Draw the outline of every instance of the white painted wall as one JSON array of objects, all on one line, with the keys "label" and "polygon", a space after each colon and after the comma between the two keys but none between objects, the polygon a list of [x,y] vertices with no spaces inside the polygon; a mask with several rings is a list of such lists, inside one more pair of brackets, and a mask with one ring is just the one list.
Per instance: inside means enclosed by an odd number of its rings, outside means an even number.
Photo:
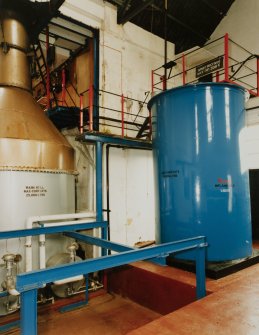
[{"label": "white painted wall", "polygon": [[119,242],[123,242],[129,245],[133,245],[139,241],[155,240],[154,209],[154,196],[153,173],[152,156],[152,152],[148,151],[110,148],[110,201],[111,237],[112,241]]},{"label": "white painted wall", "polygon": [[211,36],[211,40],[221,36],[222,36],[226,33],[229,33],[232,39],[236,41],[243,46],[253,53],[259,53],[259,44],[256,42],[259,26],[258,16],[259,12],[259,0],[236,0],[232,5],[229,10],[227,14],[216,29]]},{"label": "white painted wall", "polygon": [[[142,101],[145,99],[146,93],[151,91],[151,70],[163,64],[164,40],[138,27],[131,23],[127,23],[123,26],[117,24],[117,11],[115,7],[102,0],[66,0],[61,9],[62,13],[88,25],[89,26],[100,30],[100,89]],[[155,236],[154,188],[153,183],[153,165],[151,152],[132,150],[111,149],[110,160],[110,168],[111,226],[111,237],[115,241],[132,245],[140,240],[153,240]],[[100,105],[111,108],[121,110],[121,98],[102,93],[100,97]],[[92,168],[91,162],[84,158],[77,147],[78,167],[81,176],[92,176],[84,170]],[[126,103],[126,109],[128,113],[136,114],[140,107],[137,101],[132,103]],[[94,192],[91,182],[83,182],[82,187],[90,187],[90,194],[81,189],[81,196],[90,197]],[[106,110],[100,110],[101,115],[112,117],[120,117],[117,113]],[[106,132],[121,133],[113,128],[109,128],[106,123],[101,130]],[[91,201],[82,199],[80,203],[80,210],[85,205],[90,207]],[[168,43],[168,54],[174,55],[174,44]],[[126,115],[125,120],[134,120],[136,116]],[[146,116],[148,109],[144,108],[139,115]],[[127,136],[133,135],[131,131],[126,131]],[[142,123],[144,119],[139,118],[137,122]],[[105,192],[104,188],[104,208],[105,206]]]},{"label": "white painted wall", "polygon": [[[144,30],[129,22],[122,26],[117,24],[117,9],[109,3],[98,0],[67,0],[61,8],[62,13],[100,30],[100,89],[142,101],[146,98],[145,92],[151,92],[151,70],[163,64],[164,40]],[[114,97],[103,92],[100,98],[100,105],[106,107],[121,111],[121,101],[120,97]],[[139,112],[139,106],[138,102],[134,102],[125,106],[127,112],[135,114]],[[100,114],[105,116],[121,118],[120,113],[112,112],[109,110],[101,109]],[[114,128],[110,128],[106,125],[101,130],[120,134],[122,132]],[[168,54],[174,55],[174,45],[168,42]],[[136,118],[127,114],[124,119],[131,121]],[[147,116],[147,110],[145,107],[139,115]],[[127,130],[125,135],[132,136],[135,134]],[[141,124],[144,120],[140,118],[136,120]]]},{"label": "white painted wall", "polygon": [[[259,0],[236,0],[231,7],[227,15],[213,33],[211,37],[212,40],[218,38],[228,32],[231,38],[254,54],[259,54],[259,44],[257,40],[259,25],[258,15],[259,15]],[[246,154],[244,158],[245,162],[250,169],[259,169],[259,107],[255,109],[247,111],[247,125],[245,147]],[[259,98],[253,98],[248,101],[247,106],[249,108],[259,106]]]}]

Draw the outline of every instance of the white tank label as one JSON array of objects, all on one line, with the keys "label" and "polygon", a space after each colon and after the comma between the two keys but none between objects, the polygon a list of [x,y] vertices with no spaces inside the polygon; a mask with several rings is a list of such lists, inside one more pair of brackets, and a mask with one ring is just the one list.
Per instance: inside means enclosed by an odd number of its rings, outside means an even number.
[{"label": "white tank label", "polygon": [[33,186],[34,185],[27,185],[29,186],[25,186],[24,193],[26,197],[42,197],[46,196],[47,190],[48,189],[41,185],[37,185]]}]

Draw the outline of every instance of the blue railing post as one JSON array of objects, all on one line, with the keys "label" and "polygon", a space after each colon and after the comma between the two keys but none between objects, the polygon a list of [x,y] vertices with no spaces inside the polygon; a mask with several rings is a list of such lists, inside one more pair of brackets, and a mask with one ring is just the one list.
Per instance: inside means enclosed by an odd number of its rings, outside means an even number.
[{"label": "blue railing post", "polygon": [[21,334],[24,335],[37,335],[37,289],[31,289],[33,290],[26,291],[21,293]]},{"label": "blue railing post", "polygon": [[87,274],[84,275],[85,279],[85,300],[86,304],[88,304],[89,298],[89,291],[88,293],[89,285],[89,275]]},{"label": "blue railing post", "polygon": [[205,268],[206,248],[207,245],[208,244],[204,243],[202,244],[196,248],[196,295],[197,299],[200,299],[206,296],[206,281]]}]

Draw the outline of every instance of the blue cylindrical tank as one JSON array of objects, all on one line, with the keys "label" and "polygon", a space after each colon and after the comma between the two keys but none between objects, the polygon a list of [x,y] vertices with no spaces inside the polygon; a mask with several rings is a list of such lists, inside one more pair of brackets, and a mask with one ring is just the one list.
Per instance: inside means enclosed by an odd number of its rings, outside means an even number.
[{"label": "blue cylindrical tank", "polygon": [[[201,235],[205,235],[209,245],[207,249],[207,261],[221,261],[241,258],[251,255],[252,249],[249,185],[248,172],[241,161],[241,147],[245,123],[245,91],[240,87],[232,84],[210,83],[202,83],[194,85],[188,85],[163,92],[153,97],[148,104],[152,114],[153,143],[155,168],[157,201],[159,217],[159,223],[157,227],[157,241],[164,243]],[[183,258],[194,259],[194,252],[190,252]]]}]

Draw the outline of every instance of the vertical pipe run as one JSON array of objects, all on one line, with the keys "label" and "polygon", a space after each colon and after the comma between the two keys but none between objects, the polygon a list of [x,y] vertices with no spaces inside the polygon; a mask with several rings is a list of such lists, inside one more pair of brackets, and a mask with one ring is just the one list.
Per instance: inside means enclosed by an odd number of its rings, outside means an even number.
[{"label": "vertical pipe run", "polygon": [[[46,64],[46,77],[47,75],[46,82],[46,86],[47,104],[47,109],[49,110],[51,106],[50,101],[50,71],[49,66],[47,61]],[[49,48],[49,28],[47,25],[46,30],[46,53],[48,56]]]},{"label": "vertical pipe run", "polygon": [[219,71],[216,71],[216,82],[219,82]]},{"label": "vertical pipe run", "polygon": [[124,137],[124,103],[125,101],[123,93],[121,96],[121,125],[122,127],[121,136]]},{"label": "vertical pipe run", "polygon": [[152,118],[151,109],[149,109],[149,138],[151,141],[152,137]]},{"label": "vertical pipe run", "polygon": [[153,97],[154,89],[154,70],[152,70],[151,73],[151,91]]},{"label": "vertical pipe run", "polygon": [[89,131],[93,131],[93,102],[94,96],[93,87],[94,86],[90,85],[89,90]]},{"label": "vertical pipe run", "polygon": [[65,70],[63,67],[62,72],[62,106],[66,105],[65,104],[66,90],[66,81]]},{"label": "vertical pipe run", "polygon": [[183,52],[182,57],[182,71],[183,73],[182,77],[183,85],[187,84],[186,83],[186,76],[185,61],[185,56]]},{"label": "vertical pipe run", "polygon": [[224,37],[224,63],[225,77],[225,81],[229,81],[229,36],[227,32]]},{"label": "vertical pipe run", "polygon": [[94,122],[93,126],[93,130],[98,131],[99,129],[99,99],[99,50],[99,39],[100,41],[99,35],[99,31],[97,28],[94,32],[93,46],[94,52],[94,80],[93,87],[95,91],[93,103],[94,107],[93,109],[93,113],[94,117],[93,118]]},{"label": "vertical pipe run", "polygon": [[[109,241],[110,239],[110,191],[109,193],[110,185],[109,168],[109,157],[110,147],[112,147],[113,146],[109,144],[107,145],[106,146],[106,201],[107,207],[106,205],[107,213],[107,221],[108,225],[107,230],[107,237]],[[108,250],[108,254],[110,254],[110,250]]]},{"label": "vertical pipe run", "polygon": [[84,133],[83,132],[83,96],[81,93],[80,98],[80,115],[79,126],[80,134]]},{"label": "vertical pipe run", "polygon": [[163,91],[165,91],[167,86],[166,85],[166,79],[164,75],[160,77],[160,79],[162,82],[162,87]]},{"label": "vertical pipe run", "polygon": [[168,7],[167,0],[165,0],[164,17],[164,66],[164,77],[163,86],[163,90],[167,90],[167,69],[166,65],[167,61],[167,11]]},{"label": "vertical pipe run", "polygon": [[97,141],[96,144],[96,219],[97,221],[101,221],[103,220],[103,216],[102,199],[103,198],[102,193],[102,186],[103,182],[102,173],[102,159],[103,149],[103,145],[101,142]]},{"label": "vertical pipe run", "polygon": [[[103,219],[103,205],[102,201],[103,197],[103,187],[102,166],[103,146],[103,144],[97,140],[96,145],[96,220],[98,221],[102,221]],[[103,239],[107,239],[107,228],[102,228],[102,232],[101,237]],[[107,250],[103,248],[102,249],[102,256],[108,255],[107,254]]]}]

